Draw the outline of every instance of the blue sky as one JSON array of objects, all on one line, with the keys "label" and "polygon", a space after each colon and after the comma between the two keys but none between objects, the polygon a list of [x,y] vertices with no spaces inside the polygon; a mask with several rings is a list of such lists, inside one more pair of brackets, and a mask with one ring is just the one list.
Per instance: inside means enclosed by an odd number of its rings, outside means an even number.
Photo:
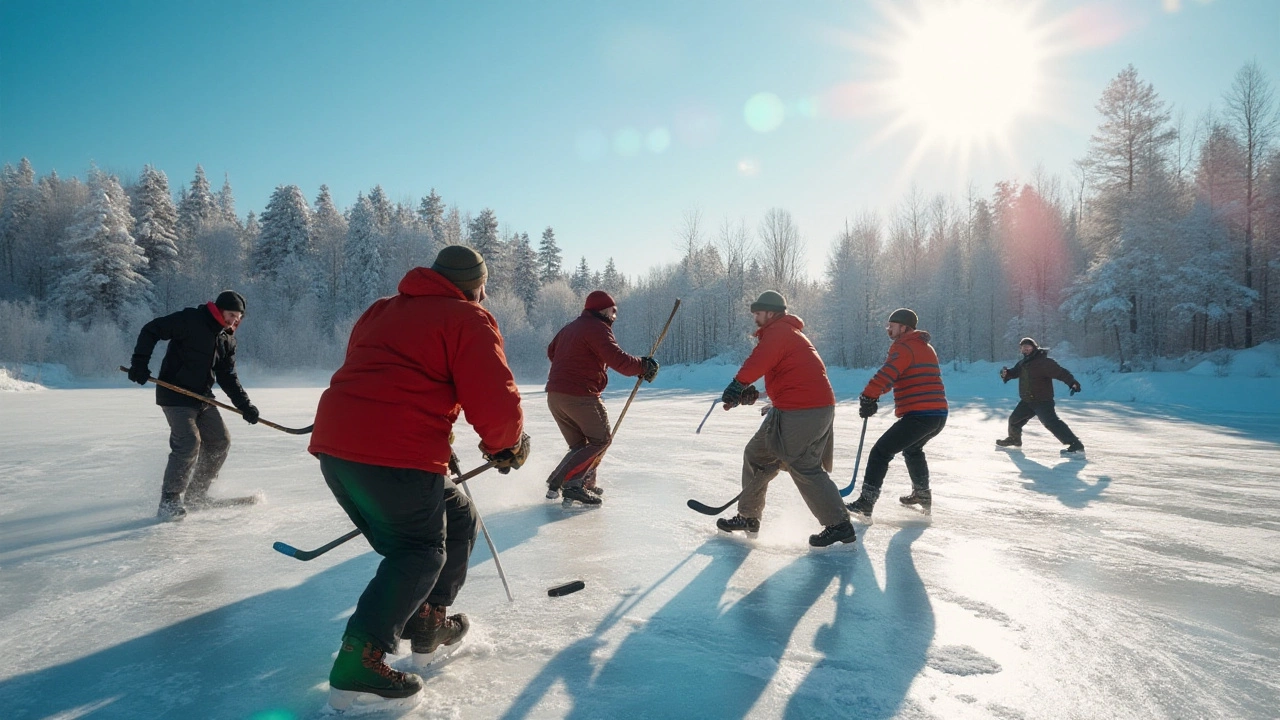
[{"label": "blue sky", "polygon": [[[90,162],[128,178],[148,162],[166,171],[176,189],[202,163],[216,188],[229,173],[241,213],[262,208],[276,184],[298,184],[310,199],[325,182],[342,208],[377,183],[394,199],[418,199],[434,186],[447,202],[473,212],[491,206],[508,229],[537,234],[551,224],[571,262],[582,254],[597,269],[612,255],[629,274],[678,258],[675,235],[687,211],[699,209],[709,233],[727,219],[754,227],[769,207],[791,211],[806,242],[814,273],[845,220],[866,209],[889,213],[913,183],[922,191],[962,194],[969,180],[984,195],[998,179],[1027,178],[1039,164],[1067,180],[1096,123],[1094,105],[1107,82],[1129,63],[1191,122],[1220,101],[1240,66],[1256,59],[1275,85],[1280,79],[1280,2],[1148,0],[1019,3],[1042,57],[1035,108],[1004,125],[998,135],[972,140],[967,157],[941,144],[920,141],[927,129],[909,123],[887,133],[899,113],[864,90],[896,76],[890,55],[938,3],[798,2],[495,3],[377,2],[75,2],[0,0],[0,163],[29,157],[39,174],[83,175]],[[1014,77],[1026,58],[1001,58]]]}]

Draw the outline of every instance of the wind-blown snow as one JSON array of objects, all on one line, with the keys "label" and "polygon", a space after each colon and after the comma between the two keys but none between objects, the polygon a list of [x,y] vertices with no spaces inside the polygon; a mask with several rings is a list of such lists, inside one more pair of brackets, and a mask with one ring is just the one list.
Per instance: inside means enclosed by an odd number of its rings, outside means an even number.
[{"label": "wind-blown snow", "polygon": [[[692,432],[733,371],[730,365],[664,369],[656,386],[642,389],[601,469],[605,506],[570,512],[542,498],[543,481],[565,449],[537,387],[523,387],[534,453],[527,467],[506,476],[488,472],[470,483],[517,598],[509,604],[484,541],[477,542],[469,581],[454,609],[469,613],[474,628],[457,655],[428,678],[424,699],[408,718],[890,718],[1271,718],[1280,713],[1280,514],[1280,380],[1263,349],[1249,370],[1238,355],[1213,373],[1104,373],[1102,361],[1067,361],[1086,392],[1059,401],[1059,411],[1088,447],[1087,459],[1059,458],[1059,445],[1033,420],[1022,452],[995,451],[1017,391],[994,377],[999,364],[946,368],[953,408],[947,427],[928,447],[936,503],[931,519],[896,505],[910,487],[900,459],[893,462],[873,526],[859,528],[858,543],[816,552],[805,541],[818,528],[785,474],[774,481],[759,540],[725,536],[683,504],[690,497],[718,505],[737,493],[742,448],[760,420],[753,407],[714,412],[700,436]],[[327,673],[346,618],[378,560],[361,538],[307,563],[274,553],[274,540],[312,549],[350,529],[300,438],[228,417],[234,445],[214,494],[266,493],[263,505],[198,513],[179,525],[153,523],[168,430],[149,390],[125,386],[0,394],[0,714],[7,718],[315,718],[324,705]],[[292,427],[310,423],[321,387],[261,382],[243,377],[265,418]],[[870,371],[832,370],[838,393],[836,480],[843,486],[852,474],[860,421],[855,399]],[[868,423],[867,448],[892,421],[888,402]],[[464,468],[480,464],[473,434],[458,433]],[[631,382],[615,378],[606,402],[616,418]],[[549,599],[546,588],[579,577],[587,584],[579,593]]]}]

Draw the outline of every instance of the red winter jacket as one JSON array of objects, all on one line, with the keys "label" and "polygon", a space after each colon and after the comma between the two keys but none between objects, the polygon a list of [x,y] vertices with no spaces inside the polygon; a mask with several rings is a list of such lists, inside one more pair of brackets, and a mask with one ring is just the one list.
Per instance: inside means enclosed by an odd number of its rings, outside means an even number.
[{"label": "red winter jacket", "polygon": [[867,384],[862,393],[866,397],[877,399],[891,388],[894,393],[895,415],[901,417],[909,413],[923,415],[947,415],[948,409],[937,354],[929,343],[930,336],[926,331],[912,330],[905,333],[892,343],[885,363]]},{"label": "red winter jacket", "polygon": [[765,380],[765,391],[774,407],[783,410],[798,410],[834,406],[835,398],[824,364],[813,345],[803,333],[804,324],[802,319],[795,315],[783,314],[754,332],[759,341],[735,377],[738,382],[749,385],[762,376]]},{"label": "red winter jacket", "polygon": [[588,310],[584,310],[579,317],[562,328],[548,346],[547,354],[551,362],[546,391],[579,396],[599,395],[607,385],[607,367],[625,376],[637,377],[642,371],[640,358],[624,352],[617,343],[609,324]]},{"label": "red winter jacket", "polygon": [[496,452],[519,444],[523,421],[519,394],[503,350],[503,340],[493,316],[477,303],[468,301],[459,289],[436,271],[420,267],[412,269],[400,282],[397,295],[375,301],[352,329],[345,360],[320,399],[309,451],[373,465],[446,473],[450,456],[449,433],[461,410],[479,435],[487,452]]}]

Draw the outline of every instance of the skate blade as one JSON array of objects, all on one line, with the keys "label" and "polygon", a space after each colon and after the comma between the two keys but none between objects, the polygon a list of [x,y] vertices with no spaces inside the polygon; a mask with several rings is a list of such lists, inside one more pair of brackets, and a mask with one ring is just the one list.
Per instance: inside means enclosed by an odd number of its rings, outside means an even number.
[{"label": "skate blade", "polygon": [[460,640],[452,645],[443,645],[430,653],[411,653],[409,660],[402,669],[416,672],[423,674],[436,671],[454,659],[463,645],[462,641]]},{"label": "skate blade", "polygon": [[548,490],[545,496],[547,500],[555,500],[560,498],[560,490]]},{"label": "skate blade", "polygon": [[421,691],[405,698],[387,698],[371,693],[330,688],[328,708],[331,713],[349,717],[391,711],[412,709],[418,705],[423,697]]},{"label": "skate blade", "polygon": [[603,503],[585,503],[569,498],[563,498],[561,503],[564,510],[581,510],[602,507]]}]

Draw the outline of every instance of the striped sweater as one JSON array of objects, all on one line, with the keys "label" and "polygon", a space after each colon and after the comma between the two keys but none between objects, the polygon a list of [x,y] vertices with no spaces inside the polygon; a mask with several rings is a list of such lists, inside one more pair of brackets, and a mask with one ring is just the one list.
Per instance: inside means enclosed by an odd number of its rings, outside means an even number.
[{"label": "striped sweater", "polygon": [[918,415],[946,415],[948,410],[937,353],[929,343],[930,336],[926,331],[912,330],[903,334],[891,346],[885,363],[867,384],[862,394],[869,398],[877,399],[891,388],[894,393],[895,415],[901,417],[909,414]]}]

